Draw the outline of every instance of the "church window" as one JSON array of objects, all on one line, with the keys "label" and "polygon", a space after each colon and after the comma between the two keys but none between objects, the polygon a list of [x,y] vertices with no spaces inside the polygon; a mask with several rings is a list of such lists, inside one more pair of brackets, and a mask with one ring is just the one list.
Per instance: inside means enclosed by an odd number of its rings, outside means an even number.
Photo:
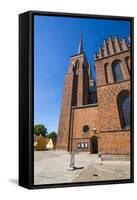
[{"label": "church window", "polygon": [[121,126],[123,129],[126,128],[130,128],[130,96],[128,94],[124,94],[120,96],[119,100],[118,104],[119,102],[119,112],[121,124]]},{"label": "church window", "polygon": [[89,126],[87,125],[86,124],[83,128],[83,132],[86,133],[89,131]]},{"label": "church window", "polygon": [[106,85],[108,82],[108,66],[109,68],[108,63],[106,63],[104,67],[105,71]]},{"label": "church window", "polygon": [[76,76],[78,74],[79,66],[79,61],[77,60],[75,64],[75,68]]},{"label": "church window", "polygon": [[112,68],[114,79],[115,82],[120,81],[122,81],[124,79],[123,76],[121,68],[121,66],[120,62],[115,62],[112,66]]}]

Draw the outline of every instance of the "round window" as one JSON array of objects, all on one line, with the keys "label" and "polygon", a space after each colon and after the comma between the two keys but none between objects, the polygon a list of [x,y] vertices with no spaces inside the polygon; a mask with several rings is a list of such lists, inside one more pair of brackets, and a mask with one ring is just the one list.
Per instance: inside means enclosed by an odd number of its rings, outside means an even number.
[{"label": "round window", "polygon": [[86,124],[83,128],[83,132],[86,133],[89,131],[89,126],[87,125]]}]

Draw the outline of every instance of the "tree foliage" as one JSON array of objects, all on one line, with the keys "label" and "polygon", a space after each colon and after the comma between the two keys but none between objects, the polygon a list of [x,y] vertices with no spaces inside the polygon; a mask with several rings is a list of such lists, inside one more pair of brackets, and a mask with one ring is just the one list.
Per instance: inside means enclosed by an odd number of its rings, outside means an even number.
[{"label": "tree foliage", "polygon": [[37,124],[39,125],[35,125],[34,128],[34,134],[38,136],[41,135],[45,137],[47,134],[47,128],[42,124]]},{"label": "tree foliage", "polygon": [[56,139],[57,135],[57,133],[53,131],[54,132],[50,132],[48,135],[47,134],[48,138]]}]

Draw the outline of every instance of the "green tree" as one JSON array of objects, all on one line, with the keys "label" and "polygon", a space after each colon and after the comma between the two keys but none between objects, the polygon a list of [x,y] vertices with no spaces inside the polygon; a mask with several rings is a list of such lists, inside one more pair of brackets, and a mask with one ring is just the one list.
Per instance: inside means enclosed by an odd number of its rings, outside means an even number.
[{"label": "green tree", "polygon": [[50,132],[47,136],[48,136],[48,138],[56,139],[57,137],[57,133],[53,131],[54,132]]},{"label": "green tree", "polygon": [[39,125],[35,125],[34,128],[34,134],[38,136],[39,135],[41,135],[45,137],[47,134],[47,128],[42,124],[37,124]]}]

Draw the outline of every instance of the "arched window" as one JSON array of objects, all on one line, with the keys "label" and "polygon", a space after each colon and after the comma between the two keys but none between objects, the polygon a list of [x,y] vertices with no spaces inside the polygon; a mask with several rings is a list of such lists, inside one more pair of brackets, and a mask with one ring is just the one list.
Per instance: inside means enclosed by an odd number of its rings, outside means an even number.
[{"label": "arched window", "polygon": [[109,66],[107,62],[104,66],[105,73],[106,83],[107,85],[108,81],[108,71],[109,69],[108,68]]},{"label": "arched window", "polygon": [[113,75],[114,77],[114,81],[122,81],[124,79],[123,76],[121,69],[121,65],[119,61],[118,62],[114,62],[112,66]]},{"label": "arched window", "polygon": [[79,65],[79,61],[77,60],[75,64],[76,75],[77,73],[78,75]]},{"label": "arched window", "polygon": [[118,100],[119,112],[121,124],[122,129],[123,128],[130,128],[130,111],[131,113],[130,106],[130,97],[127,93],[123,92],[125,93],[121,94]]}]

